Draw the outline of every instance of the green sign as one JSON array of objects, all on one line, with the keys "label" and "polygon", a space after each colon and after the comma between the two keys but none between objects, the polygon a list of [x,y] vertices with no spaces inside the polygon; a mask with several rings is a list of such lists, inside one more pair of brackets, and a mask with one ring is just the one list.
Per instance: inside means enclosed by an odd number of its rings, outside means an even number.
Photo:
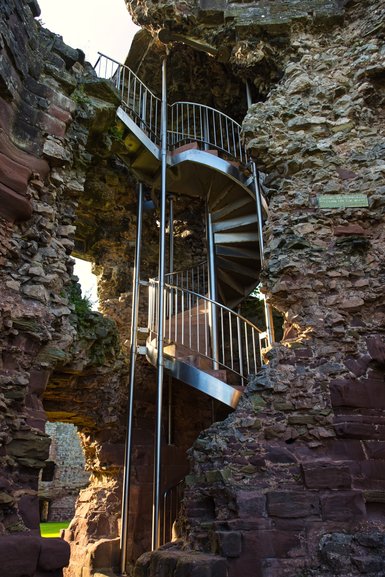
[{"label": "green sign", "polygon": [[318,200],[319,202],[319,208],[341,208],[368,207],[368,200],[367,195],[363,194],[355,193],[357,194],[327,194],[319,196]]}]

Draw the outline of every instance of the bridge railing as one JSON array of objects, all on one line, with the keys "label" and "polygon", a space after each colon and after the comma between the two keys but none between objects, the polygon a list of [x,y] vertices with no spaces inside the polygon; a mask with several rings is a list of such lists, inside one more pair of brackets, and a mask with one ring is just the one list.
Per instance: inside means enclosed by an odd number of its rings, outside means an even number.
[{"label": "bridge railing", "polygon": [[[239,376],[242,384],[246,384],[248,375],[257,373],[262,363],[262,349],[266,346],[265,342],[267,335],[248,320],[227,307],[193,291],[178,286],[166,284],[164,290],[165,314],[163,339],[169,343],[174,343],[190,350],[192,355],[197,354],[210,360],[214,368],[227,369]],[[149,279],[149,330],[152,335],[157,335],[157,317],[159,293],[159,284],[157,279]],[[218,351],[213,352],[211,344],[211,321],[213,310],[217,317],[217,335]]]},{"label": "bridge railing", "polygon": [[[214,149],[244,164],[247,160],[246,153],[241,138],[241,126],[227,115],[211,107],[191,102],[176,102],[168,106],[168,145],[170,149],[174,149],[184,144],[194,142],[200,143],[204,150]],[[99,77],[111,80],[119,92],[123,107],[136,124],[158,145],[160,141],[160,124],[161,100],[153,94],[132,70],[103,54],[99,52],[99,57],[94,68]]]}]

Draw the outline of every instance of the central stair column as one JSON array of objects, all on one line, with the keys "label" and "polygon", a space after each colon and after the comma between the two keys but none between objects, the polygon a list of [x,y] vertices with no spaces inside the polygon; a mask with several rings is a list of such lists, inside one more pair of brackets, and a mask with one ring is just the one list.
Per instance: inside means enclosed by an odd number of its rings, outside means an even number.
[{"label": "central stair column", "polygon": [[[217,302],[216,280],[215,259],[215,251],[214,236],[212,224],[211,214],[206,206],[206,221],[207,241],[208,263],[208,275],[209,297],[211,300]],[[219,370],[218,336],[217,317],[216,305],[210,301],[209,318],[211,345],[211,355],[213,359],[213,370]]]}]

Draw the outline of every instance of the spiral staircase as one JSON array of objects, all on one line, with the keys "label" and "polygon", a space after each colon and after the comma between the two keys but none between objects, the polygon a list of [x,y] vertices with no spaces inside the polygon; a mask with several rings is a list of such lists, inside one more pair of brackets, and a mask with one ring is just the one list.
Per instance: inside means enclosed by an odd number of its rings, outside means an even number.
[{"label": "spiral staircase", "polygon": [[[159,545],[160,430],[162,377],[164,368],[174,377],[232,408],[236,407],[249,374],[256,374],[263,362],[263,349],[270,345],[272,338],[271,317],[266,313],[266,329],[262,330],[240,315],[236,309],[241,302],[257,286],[263,259],[262,223],[265,207],[255,165],[247,156],[242,143],[240,125],[226,115],[212,108],[189,102],[177,102],[166,107],[128,67],[101,54],[95,67],[98,77],[112,81],[120,100],[117,116],[117,153],[138,181],[153,191],[166,189],[168,195],[201,198],[206,201],[208,263],[200,263],[188,270],[174,272],[144,281],[139,279],[141,217],[139,208],[131,338],[131,391],[126,448],[126,470],[122,512],[123,525],[128,512],[133,391],[135,358],[138,351],[146,354],[147,358],[158,370],[157,424],[154,479],[154,492],[153,548]],[[149,292],[148,324],[145,345],[137,348],[137,302],[140,285],[147,285]],[[125,565],[125,524],[122,528],[122,571]],[[143,190],[140,186],[138,206],[143,202]],[[165,229],[165,216],[160,228]]]},{"label": "spiral staircase", "polygon": [[[259,195],[258,178],[254,164],[249,161],[242,144],[240,125],[226,115],[210,107],[188,102],[177,102],[168,106],[167,147],[167,192],[179,196],[199,197],[205,199],[210,220],[215,263],[215,294],[210,293],[208,283],[202,278],[198,293],[198,276],[202,274],[202,267],[168,275],[166,284],[165,366],[173,375],[234,408],[248,374],[257,372],[262,357],[261,350],[266,344],[267,333],[236,313],[234,309],[258,285],[261,266],[260,233],[258,226],[257,200]],[[138,180],[154,190],[161,188],[161,102],[128,67],[101,54],[95,68],[99,77],[110,79],[119,93],[121,104],[117,111],[119,122],[119,155]],[[150,281],[149,332],[146,349],[148,360],[155,365],[157,356],[156,343],[157,327],[156,308],[158,284],[155,278]],[[216,331],[215,352],[213,348],[213,323]]]}]

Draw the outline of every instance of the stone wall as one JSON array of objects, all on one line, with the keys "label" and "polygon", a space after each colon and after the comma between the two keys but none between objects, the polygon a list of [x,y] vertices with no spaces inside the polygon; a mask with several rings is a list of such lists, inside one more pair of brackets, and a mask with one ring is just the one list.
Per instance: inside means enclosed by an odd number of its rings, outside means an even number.
[{"label": "stone wall", "polygon": [[[39,472],[48,456],[50,440],[44,429],[47,412],[52,420],[65,420],[81,425],[89,469],[99,471],[100,465],[97,456],[106,437],[121,446],[124,438],[124,419],[120,419],[124,404],[124,363],[120,357],[116,328],[113,322],[87,309],[74,276],[71,255],[74,245],[75,220],[78,204],[95,147],[93,140],[114,121],[117,98],[112,91],[98,92],[99,84],[81,52],[65,45],[61,38],[43,29],[34,18],[40,14],[36,2],[12,1],[1,4],[0,53],[0,169],[1,259],[0,282],[1,366],[1,448],[0,547],[5,575],[57,574],[68,561],[68,545],[62,540],[46,541],[39,538],[39,516],[38,485]],[[103,466],[103,474],[107,479],[105,492],[119,493],[118,472],[122,462],[119,455]],[[115,519],[115,527],[107,531],[108,538],[116,536],[120,503],[117,495],[104,507],[105,517]],[[89,492],[90,509],[97,508],[98,481]],[[101,527],[85,541],[96,541],[107,532]],[[89,398],[94,398],[98,409],[93,411]],[[100,440],[100,430],[108,430],[104,439]],[[20,547],[29,551],[29,555],[20,555]],[[88,93],[81,86],[87,80]],[[74,386],[79,386],[83,394],[75,391]],[[109,145],[100,139],[100,147]],[[102,387],[107,380],[110,388]]]},{"label": "stone wall", "polygon": [[[262,281],[271,301],[285,316],[285,340],[270,353],[270,364],[249,386],[236,412],[210,428],[212,408],[197,394],[175,383],[173,447],[164,443],[165,463],[170,463],[164,489],[187,471],[183,454],[202,430],[190,453],[191,463],[183,514],[179,520],[180,548],[140,559],[137,575],[168,575],[178,566],[178,574],[284,576],[382,574],[384,477],[383,442],[383,194],[384,2],[372,0],[364,7],[357,2],[317,1],[304,3],[268,2],[126,2],[151,35],[163,25],[216,48],[216,60],[201,53],[191,61],[200,72],[196,97],[240,118],[244,111],[243,81],[250,80],[255,101],[243,123],[248,148],[268,175],[270,213],[266,226],[267,262]],[[46,543],[31,535],[38,533],[38,475],[48,455],[49,440],[44,431],[45,420],[71,422],[79,428],[91,484],[80,494],[74,519],[66,534],[73,553],[68,577],[80,577],[117,564],[127,380],[126,352],[130,312],[130,281],[134,250],[136,193],[127,168],[113,155],[116,94],[103,82],[96,81],[82,54],[39,26],[37,3],[12,0],[1,6],[0,101],[0,213],[1,430],[0,549],[7,576],[56,571],[66,563],[67,550],[63,540]],[[143,359],[138,362],[138,388],[136,393],[131,524],[130,561],[149,546],[150,490],[154,417],[154,371]],[[204,254],[201,206],[181,202],[176,205],[177,235],[176,266],[192,263]],[[92,259],[99,273],[102,308],[116,323],[86,309],[73,276],[72,252]],[[176,45],[171,52],[175,71],[174,97],[193,94],[194,84],[186,62],[194,49]],[[145,216],[143,278],[156,272],[157,213]],[[319,209],[320,194],[367,194],[369,208]],[[163,49],[156,41],[147,66],[142,62],[143,75],[152,75]],[[30,564],[15,572],[15,558]],[[29,555],[19,555],[28,546]]]}]

